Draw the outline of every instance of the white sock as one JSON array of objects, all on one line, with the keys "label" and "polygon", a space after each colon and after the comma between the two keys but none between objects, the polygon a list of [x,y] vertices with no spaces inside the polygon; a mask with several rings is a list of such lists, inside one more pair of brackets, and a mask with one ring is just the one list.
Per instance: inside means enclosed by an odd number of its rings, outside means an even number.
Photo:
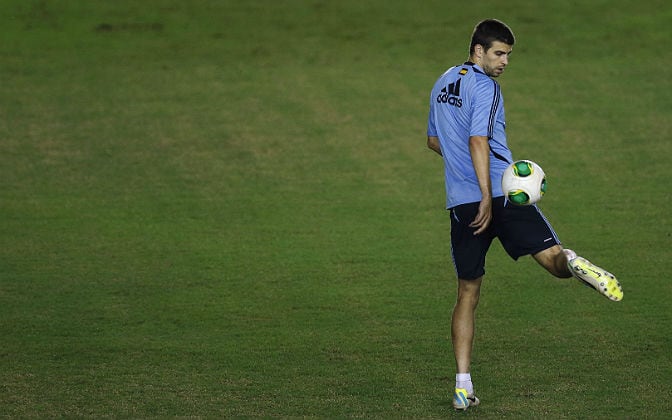
[{"label": "white sock", "polygon": [[563,249],[563,253],[565,254],[568,261],[568,262],[577,257],[577,255],[573,250],[569,249]]},{"label": "white sock", "polygon": [[473,394],[473,386],[470,373],[459,373],[457,374],[456,375],[456,388],[460,388],[466,390],[468,394]]}]

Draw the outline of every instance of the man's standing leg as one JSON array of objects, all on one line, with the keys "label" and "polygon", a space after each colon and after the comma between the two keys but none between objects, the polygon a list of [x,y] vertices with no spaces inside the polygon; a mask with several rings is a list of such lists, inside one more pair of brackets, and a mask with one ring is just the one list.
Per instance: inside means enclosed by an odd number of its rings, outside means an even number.
[{"label": "man's standing leg", "polygon": [[453,402],[454,407],[458,409],[465,409],[469,407],[478,405],[479,401],[474,395],[470,374],[470,368],[475,328],[475,313],[479,300],[482,277],[474,280],[458,280],[458,290],[457,301],[453,310],[452,323],[451,327],[453,348],[457,367],[456,386]]}]

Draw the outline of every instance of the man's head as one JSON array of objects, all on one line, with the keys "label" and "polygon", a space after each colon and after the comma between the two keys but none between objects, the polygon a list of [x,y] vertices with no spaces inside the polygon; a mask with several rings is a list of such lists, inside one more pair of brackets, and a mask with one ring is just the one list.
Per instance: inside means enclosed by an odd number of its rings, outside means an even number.
[{"label": "man's head", "polygon": [[500,21],[495,19],[487,19],[480,22],[476,25],[472,34],[470,49],[470,59],[481,67],[490,77],[497,77],[502,74],[504,68],[508,63],[508,58],[515,42],[515,38],[511,30],[507,25]]}]

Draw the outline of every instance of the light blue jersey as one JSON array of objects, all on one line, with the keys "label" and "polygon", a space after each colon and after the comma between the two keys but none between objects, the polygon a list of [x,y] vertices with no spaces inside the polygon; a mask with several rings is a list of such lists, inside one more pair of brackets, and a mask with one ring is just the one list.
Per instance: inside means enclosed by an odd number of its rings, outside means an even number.
[{"label": "light blue jersey", "polygon": [[490,172],[493,198],[503,196],[501,185],[502,174],[512,160],[512,155],[507,145],[505,130],[505,118],[503,98],[498,83],[484,73],[478,65],[468,62],[462,65],[450,68],[437,80],[431,92],[427,136],[438,137],[445,165],[445,182],[447,198],[447,209],[461,204],[479,202],[482,197],[469,148],[469,136],[484,136],[489,138],[490,152]]}]

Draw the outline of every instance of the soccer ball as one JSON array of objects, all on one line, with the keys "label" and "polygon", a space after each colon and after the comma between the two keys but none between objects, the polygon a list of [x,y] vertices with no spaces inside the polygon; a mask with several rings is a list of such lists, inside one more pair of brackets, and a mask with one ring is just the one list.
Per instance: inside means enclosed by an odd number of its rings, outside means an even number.
[{"label": "soccer ball", "polygon": [[502,178],[502,188],[504,193],[510,202],[516,205],[530,205],[539,201],[546,192],[546,183],[545,174],[542,168],[537,164],[528,160],[518,160],[507,167]]}]

